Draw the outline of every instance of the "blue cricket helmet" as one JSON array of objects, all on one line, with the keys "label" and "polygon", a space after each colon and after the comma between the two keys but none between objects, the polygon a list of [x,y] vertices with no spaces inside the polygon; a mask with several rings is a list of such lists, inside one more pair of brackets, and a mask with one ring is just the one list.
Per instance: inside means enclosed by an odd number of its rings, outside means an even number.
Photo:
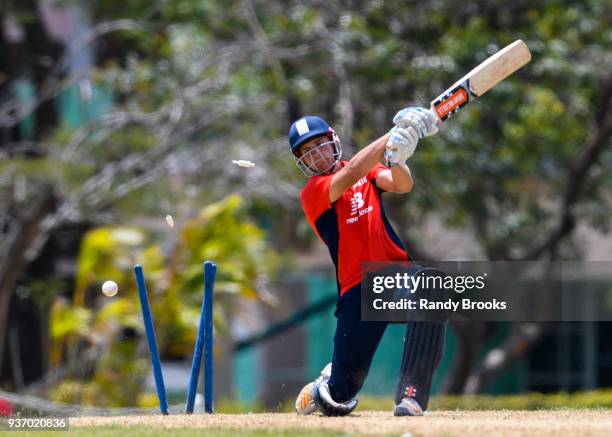
[{"label": "blue cricket helmet", "polygon": [[333,134],[334,132],[330,125],[326,121],[319,117],[315,116],[305,116],[295,121],[291,126],[289,132],[289,142],[291,150],[295,156],[298,151],[300,146],[311,139],[319,136]]},{"label": "blue cricket helmet", "polygon": [[[340,160],[342,153],[341,142],[332,127],[324,120],[316,116],[306,116],[299,119],[292,124],[289,131],[289,143],[298,167],[308,177],[316,176],[323,174],[327,174],[332,171]],[[319,144],[301,156],[298,156],[299,147],[310,140],[324,135],[328,140]],[[324,148],[330,148],[326,152]]]}]

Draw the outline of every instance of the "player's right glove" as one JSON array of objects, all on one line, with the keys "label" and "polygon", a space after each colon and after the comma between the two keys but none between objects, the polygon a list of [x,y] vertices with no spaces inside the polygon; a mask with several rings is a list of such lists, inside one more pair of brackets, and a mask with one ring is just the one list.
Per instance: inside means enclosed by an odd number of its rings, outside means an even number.
[{"label": "player's right glove", "polygon": [[418,141],[418,135],[415,129],[411,126],[406,128],[398,126],[391,129],[389,139],[386,145],[384,156],[386,164],[389,167],[400,165],[404,163],[414,154]]},{"label": "player's right glove", "polygon": [[438,131],[437,123],[438,119],[434,113],[426,108],[418,107],[407,107],[398,112],[393,119],[393,123],[398,126],[406,128],[413,127],[418,134],[419,138],[424,138],[436,134]]},{"label": "player's right glove", "polygon": [[312,393],[312,398],[321,413],[327,416],[345,416],[351,413],[358,405],[358,400],[356,397],[344,403],[340,403],[333,400],[330,393],[327,381],[324,380],[314,385]]}]

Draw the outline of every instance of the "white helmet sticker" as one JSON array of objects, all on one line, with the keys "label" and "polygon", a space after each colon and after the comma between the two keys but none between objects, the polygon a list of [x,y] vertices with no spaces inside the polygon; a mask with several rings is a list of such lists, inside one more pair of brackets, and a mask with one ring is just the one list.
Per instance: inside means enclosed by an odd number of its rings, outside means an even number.
[{"label": "white helmet sticker", "polygon": [[305,118],[302,118],[296,122],[296,126],[298,133],[300,136],[305,134],[309,132],[309,128],[307,122]]}]

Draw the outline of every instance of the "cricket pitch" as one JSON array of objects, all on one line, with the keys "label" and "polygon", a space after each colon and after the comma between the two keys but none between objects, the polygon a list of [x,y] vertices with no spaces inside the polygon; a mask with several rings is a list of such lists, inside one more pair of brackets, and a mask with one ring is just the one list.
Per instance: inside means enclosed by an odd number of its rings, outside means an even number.
[{"label": "cricket pitch", "polygon": [[296,429],[310,432],[317,431],[322,435],[337,432],[359,435],[391,435],[400,436],[404,434],[415,436],[491,436],[567,436],[571,435],[590,436],[607,436],[612,432],[612,416],[608,410],[542,410],[538,411],[430,411],[423,417],[394,417],[390,411],[357,411],[347,417],[324,417],[320,415],[304,416],[288,413],[237,414],[146,416],[91,417],[81,417],[71,418],[70,425],[72,429],[83,427],[145,427],[149,429],[147,435],[162,434],[170,428],[196,428],[204,430],[266,431],[268,436],[286,430]]}]

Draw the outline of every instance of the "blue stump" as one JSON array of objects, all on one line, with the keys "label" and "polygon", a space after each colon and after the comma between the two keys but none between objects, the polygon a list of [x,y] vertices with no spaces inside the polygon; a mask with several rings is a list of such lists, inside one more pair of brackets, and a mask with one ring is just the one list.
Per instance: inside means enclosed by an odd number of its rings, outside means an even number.
[{"label": "blue stump", "polygon": [[194,352],[185,408],[185,413],[191,414],[193,412],[199,377],[202,358],[202,353],[204,353],[204,387],[205,409],[206,413],[212,413],[213,368],[213,335],[212,331],[213,327],[212,320],[212,297],[216,272],[216,265],[209,261],[204,263],[204,291],[200,317]]},{"label": "blue stump", "polygon": [[165,415],[168,414],[168,407],[165,388],[161,366],[156,340],[148,298],[144,275],[141,265],[137,264],[134,268],[138,290],[143,317],[147,342],[151,360],[160,407],[161,413]]},{"label": "blue stump", "polygon": [[205,413],[213,413],[213,351],[213,290],[217,266],[210,262],[206,262],[204,266],[205,279],[204,298],[205,322],[204,339],[205,346],[204,349],[204,393]]}]

